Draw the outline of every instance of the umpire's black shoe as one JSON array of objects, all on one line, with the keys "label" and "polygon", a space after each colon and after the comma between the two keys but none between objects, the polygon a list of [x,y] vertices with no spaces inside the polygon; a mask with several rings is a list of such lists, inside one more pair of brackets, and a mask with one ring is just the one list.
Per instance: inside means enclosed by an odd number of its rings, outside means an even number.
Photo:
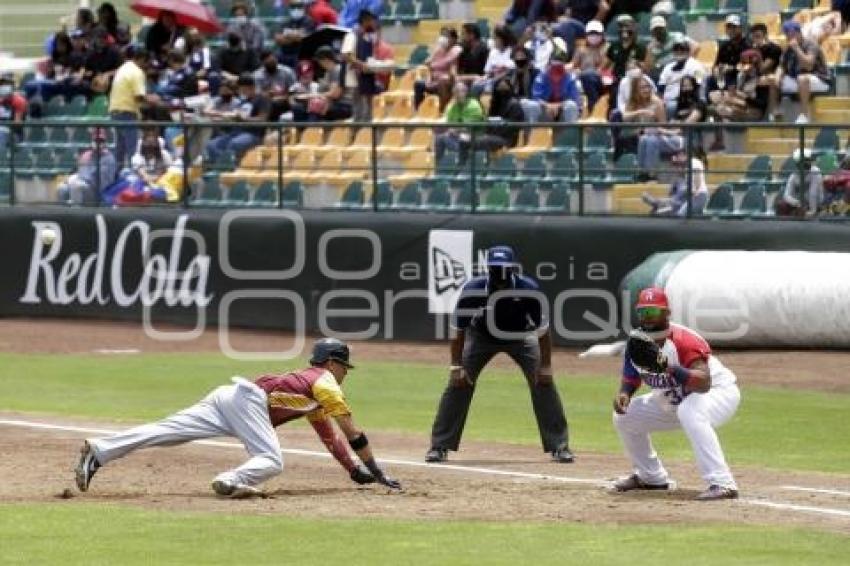
[{"label": "umpire's black shoe", "polygon": [[564,445],[553,451],[552,452],[552,457],[555,462],[562,463],[574,463],[575,457],[568,447]]},{"label": "umpire's black shoe", "polygon": [[448,449],[443,448],[432,447],[427,453],[425,458],[426,462],[435,463],[443,462],[447,461],[448,457]]}]

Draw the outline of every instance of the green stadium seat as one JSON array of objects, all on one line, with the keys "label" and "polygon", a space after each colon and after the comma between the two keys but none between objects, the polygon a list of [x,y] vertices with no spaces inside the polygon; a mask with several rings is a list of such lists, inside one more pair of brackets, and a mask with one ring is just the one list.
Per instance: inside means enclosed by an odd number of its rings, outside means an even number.
[{"label": "green stadium seat", "polygon": [[12,181],[11,177],[7,171],[0,171],[0,201],[4,202],[8,202],[10,197]]},{"label": "green stadium seat", "polygon": [[363,207],[365,203],[365,196],[362,181],[355,181],[350,183],[343,193],[339,203],[337,207],[354,209]]},{"label": "green stadium seat", "polygon": [[514,201],[510,208],[515,211],[535,211],[538,209],[540,202],[540,194],[539,196],[537,185],[533,183],[525,183],[519,190]]},{"label": "green stadium seat", "polygon": [[719,12],[724,15],[733,14],[737,14],[742,15],[742,19],[748,12],[748,0],[726,0]]},{"label": "green stadium seat", "polygon": [[282,203],[285,208],[299,208],[303,206],[303,188],[300,181],[291,181],[285,185],[282,194]]},{"label": "green stadium seat", "polygon": [[211,171],[233,171],[237,165],[236,156],[231,152],[222,152],[217,160],[212,160],[207,156],[205,159],[206,168]]},{"label": "green stadium seat", "polygon": [[579,141],[579,128],[568,127],[557,130],[553,143],[553,147],[549,151],[553,153],[569,153],[578,151]]},{"label": "green stadium seat", "polygon": [[575,156],[569,152],[558,155],[550,174],[552,178],[570,181],[574,180],[578,178],[578,164]]},{"label": "green stadium seat", "polygon": [[606,126],[607,127],[599,127],[591,128],[588,133],[585,148],[587,150],[602,150],[610,152],[613,152],[613,140],[610,133],[610,128]]},{"label": "green stadium seat", "polygon": [[482,39],[485,40],[489,39],[491,34],[490,21],[486,18],[478,18],[476,22],[480,31]]},{"label": "green stadium seat", "polygon": [[421,65],[428,58],[429,54],[429,50],[427,46],[423,45],[416,45],[413,50],[412,50],[408,59],[408,66],[415,67]]},{"label": "green stadium seat", "polygon": [[569,189],[567,183],[555,183],[552,187],[547,196],[543,209],[550,212],[559,212],[569,214],[570,212],[570,206]]},{"label": "green stadium seat", "polygon": [[454,202],[450,207],[453,210],[461,211],[470,210],[472,206],[473,192],[471,185],[468,183],[462,183],[462,184],[457,191]]},{"label": "green stadium seat", "polygon": [[711,195],[705,209],[705,215],[723,215],[732,213],[734,209],[734,200],[732,191],[732,187],[729,183],[719,184]]},{"label": "green stadium seat", "polygon": [[211,175],[205,175],[203,178],[203,187],[199,195],[193,202],[198,205],[205,206],[212,206],[221,204],[223,197],[218,175],[215,174]]},{"label": "green stadium seat", "polygon": [[816,165],[823,175],[828,175],[834,173],[839,167],[838,158],[835,152],[829,151],[818,156],[816,160]]},{"label": "green stadium seat", "polygon": [[412,24],[418,22],[416,5],[414,4],[413,0],[398,0],[395,4],[395,8],[390,21],[396,21],[405,24]]},{"label": "green stadium seat", "polygon": [[507,210],[510,204],[510,191],[507,183],[503,182],[499,182],[494,184],[487,192],[483,203],[480,207],[481,210],[490,211],[500,211]]},{"label": "green stadium seat", "polygon": [[517,176],[517,162],[512,154],[504,153],[491,162],[486,175],[487,180],[495,182],[512,179]]},{"label": "green stadium seat", "polygon": [[437,0],[421,0],[417,13],[420,20],[424,20],[439,19],[439,4]]},{"label": "green stadium seat", "polygon": [[448,190],[447,184],[443,182],[438,182],[432,187],[427,196],[424,207],[428,209],[443,209],[448,208],[451,204],[451,196]]},{"label": "green stadium seat", "polygon": [[53,97],[49,100],[45,109],[45,116],[50,117],[59,117],[65,115],[65,101],[61,94]]},{"label": "green stadium seat", "polygon": [[812,151],[815,156],[828,152],[834,152],[839,150],[840,146],[839,138],[835,128],[822,128],[817,134],[815,138]]},{"label": "green stadium seat", "polygon": [[[394,196],[389,181],[378,181],[375,188],[374,198],[377,202],[378,209],[382,209],[391,208],[393,203]],[[373,206],[371,202],[368,205]]]},{"label": "green stadium seat", "polygon": [[109,102],[108,97],[104,95],[100,95],[93,98],[89,103],[86,110],[86,116],[93,119],[106,118],[108,115],[108,106]]},{"label": "green stadium seat", "polygon": [[240,180],[234,183],[227,192],[222,204],[229,206],[244,206],[250,203],[251,195],[248,181]]},{"label": "green stadium seat", "polygon": [[251,202],[251,206],[264,207],[272,207],[277,205],[277,188],[275,183],[271,181],[265,181],[260,184],[254,192]]},{"label": "green stadium seat", "polygon": [[46,127],[42,125],[30,125],[24,129],[24,143],[18,145],[26,147],[45,146],[49,145],[48,138],[48,131]]},{"label": "green stadium seat", "polygon": [[599,150],[586,156],[584,168],[584,178],[585,182],[596,183],[605,182],[609,181],[608,163],[607,156]]},{"label": "green stadium seat", "polygon": [[77,95],[64,107],[64,116],[69,117],[81,117],[85,115],[88,107],[88,101],[85,95]]},{"label": "green stadium seat", "polygon": [[766,202],[766,193],[765,186],[761,183],[751,185],[745,193],[740,205],[735,211],[736,215],[761,215],[767,213]]},{"label": "green stadium seat", "polygon": [[790,19],[799,11],[805,9],[811,9],[813,6],[813,0],[790,0],[789,4],[787,9],[781,11],[782,21]]},{"label": "green stadium seat", "polygon": [[772,178],[772,161],[770,155],[758,155],[750,163],[742,180],[734,182],[733,187],[737,190],[748,190],[753,183],[769,183]]},{"label": "green stadium seat", "polygon": [[613,169],[611,179],[614,183],[633,183],[638,170],[638,163],[636,154],[627,153],[620,156],[615,163]]},{"label": "green stadium seat", "polygon": [[420,183],[414,182],[405,185],[399,193],[393,206],[393,208],[400,209],[415,209],[420,207],[422,203],[422,195],[419,184]]},{"label": "green stadium seat", "polygon": [[77,153],[76,149],[65,146],[56,148],[54,153],[55,157],[55,165],[57,169],[64,173],[70,173],[77,167]]},{"label": "green stadium seat", "polygon": [[525,182],[532,181],[536,181],[541,179],[547,177],[548,173],[547,165],[544,153],[538,153],[532,155],[524,162],[521,175],[520,174],[519,179]]}]

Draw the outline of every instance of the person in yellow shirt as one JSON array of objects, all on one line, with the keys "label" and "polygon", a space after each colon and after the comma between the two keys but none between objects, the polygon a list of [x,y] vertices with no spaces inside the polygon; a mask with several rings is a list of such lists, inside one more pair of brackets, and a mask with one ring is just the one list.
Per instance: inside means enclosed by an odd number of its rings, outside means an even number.
[{"label": "person in yellow shirt", "polygon": [[[108,109],[111,120],[126,123],[134,123],[140,120],[142,107],[147,104],[155,104],[158,100],[157,95],[146,95],[146,75],[145,70],[149,60],[149,55],[146,50],[141,48],[134,51],[132,57],[119,67],[114,77],[110,96]],[[116,128],[116,159],[119,169],[129,164],[129,160],[135,153],[138,143],[138,129],[134,126],[121,126]]]}]

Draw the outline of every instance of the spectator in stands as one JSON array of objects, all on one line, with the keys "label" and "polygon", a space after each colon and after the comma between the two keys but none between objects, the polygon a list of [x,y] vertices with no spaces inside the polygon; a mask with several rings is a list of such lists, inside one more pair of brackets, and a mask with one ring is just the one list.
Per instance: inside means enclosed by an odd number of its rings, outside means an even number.
[{"label": "spectator in stands", "polygon": [[376,15],[365,9],[360,12],[357,26],[345,36],[340,51],[346,66],[347,72],[344,78],[346,86],[351,85],[353,94],[353,119],[357,122],[370,122],[372,118],[372,100],[379,91],[375,73],[369,66],[369,61],[375,59],[375,53],[378,42],[378,21]]},{"label": "spectator in stands", "polygon": [[[656,171],[663,156],[670,155],[684,148],[684,141],[678,129],[653,126],[640,129],[637,150],[638,167],[641,171],[638,176],[639,180],[644,181],[656,178]],[[638,78],[632,80],[638,82],[633,86],[630,100],[623,115],[623,122],[642,122],[663,123],[667,121],[666,112],[663,101],[655,94],[646,82]]]},{"label": "spectator in stands", "polygon": [[188,97],[198,95],[198,80],[192,68],[186,64],[186,58],[181,51],[176,50],[172,50],[167,57],[167,63],[168,67],[162,75],[161,83],[157,89],[157,93],[163,99],[167,101],[175,99],[179,100]]},{"label": "spectator in stands", "polygon": [[802,34],[804,38],[820,45],[828,38],[841,33],[842,25],[841,13],[834,11],[819,15],[814,17],[808,22],[802,26]]},{"label": "spectator in stands", "polygon": [[178,26],[175,13],[167,11],[161,11],[157,20],[148,31],[146,39],[145,46],[150,55],[153,60],[164,61],[169,51],[176,46],[177,41],[184,36],[185,30],[182,26]]},{"label": "spectator in stands", "polygon": [[46,63],[44,75],[26,82],[23,86],[25,96],[31,105],[31,117],[42,117],[41,106],[54,96],[64,92],[64,85],[73,79],[73,74],[82,67],[82,61],[74,68],[72,53],[73,48],[70,37],[66,32],[58,32],[53,38],[50,56]]},{"label": "spectator in stands", "polygon": [[241,37],[236,31],[229,31],[227,35],[228,46],[219,53],[219,68],[224,79],[233,81],[238,79],[238,77],[246,73],[253,73],[260,65],[258,53],[252,50],[247,50]]},{"label": "spectator in stands", "polygon": [[[642,200],[651,207],[650,215],[659,216],[671,216],[684,217],[688,215],[688,184],[687,153],[684,148],[671,155],[671,162],[675,176],[670,185],[668,198],[657,198],[646,192],[642,196]],[[698,216],[702,214],[708,199],[708,190],[705,178],[705,154],[697,149],[691,160],[691,180],[692,184],[691,215]]]},{"label": "spectator in stands", "polygon": [[258,89],[270,96],[272,103],[272,110],[270,114],[270,120],[275,121],[284,113],[289,111],[289,96],[290,90],[296,82],[296,75],[290,68],[278,63],[275,53],[271,50],[264,50],[261,55],[262,65],[254,74],[255,81]]},{"label": "spectator in stands", "polygon": [[702,83],[706,75],[706,70],[702,64],[691,56],[691,46],[687,39],[682,39],[673,46],[672,51],[673,58],[661,71],[658,83],[667,111],[667,116],[671,117],[676,109],[679,97],[679,87],[683,77],[689,76],[695,79],[698,83]]},{"label": "spectator in stands", "polygon": [[[483,133],[477,132],[474,143],[475,149],[482,149],[491,153],[507,148],[516,147],[519,138],[520,128],[519,124],[524,121],[524,113],[520,102],[514,94],[514,88],[508,76],[503,76],[495,80],[493,87],[493,92],[488,112],[488,126]],[[466,160],[471,143],[461,141],[459,158],[462,163]]]},{"label": "spectator in stands", "polygon": [[312,94],[299,104],[293,107],[294,119],[298,121],[331,121],[348,119],[352,114],[352,108],[353,88],[346,84],[344,66],[337,62],[335,54],[332,48],[328,46],[323,46],[316,51],[315,61],[324,70],[324,77],[319,81],[317,94]]},{"label": "spectator in stands", "polygon": [[475,23],[465,23],[462,27],[462,50],[458,59],[456,80],[466,82],[470,84],[484,75],[484,70],[489,53],[487,46],[481,39],[481,34],[479,26]]},{"label": "spectator in stands", "polygon": [[572,68],[578,72],[583,92],[587,98],[588,108],[588,113],[592,112],[605,87],[610,85],[613,81],[613,76],[607,66],[608,62],[605,55],[606,49],[604,34],[604,28],[601,22],[597,20],[593,20],[587,23],[585,34],[585,45],[576,49],[572,61]]},{"label": "spectator in stands", "polygon": [[750,41],[753,49],[757,49],[760,53],[762,61],[760,67],[760,73],[759,86],[769,87],[770,91],[770,101],[767,110],[767,117],[772,120],[778,103],[778,86],[775,75],[782,55],[782,48],[775,43],[769,40],[767,26],[761,22],[750,26]]},{"label": "spectator in stands", "polygon": [[76,171],[67,178],[58,188],[57,194],[59,202],[70,204],[81,204],[86,205],[95,204],[100,201],[100,190],[105,188],[113,182],[118,172],[117,162],[106,142],[106,131],[102,128],[95,128],[92,134],[91,146],[78,155]]},{"label": "spectator in stands", "polygon": [[418,109],[426,94],[436,94],[440,99],[440,113],[444,111],[451,97],[453,78],[456,71],[458,59],[462,50],[459,44],[457,31],[453,28],[443,27],[434,47],[431,53],[424,63],[430,73],[429,80],[418,80],[414,82],[414,108]]},{"label": "spectator in stands", "polygon": [[494,81],[514,69],[515,65],[512,56],[513,47],[515,43],[515,38],[510,28],[506,25],[498,24],[493,31],[493,44],[485,64],[484,77],[474,82],[470,92],[473,97],[478,97],[485,92],[491,92]]},{"label": "spectator in stands", "polygon": [[[213,94],[217,94],[220,83],[220,73],[213,67],[213,55],[212,50],[208,47],[204,38],[197,30],[193,29],[186,32],[186,56],[188,61],[188,65],[199,81],[207,81],[209,92]],[[206,89],[199,87],[202,92]]]},{"label": "spectator in stands", "polygon": [[231,21],[227,27],[226,33],[235,32],[241,37],[244,43],[246,50],[258,53],[263,49],[265,38],[265,29],[261,23],[255,19],[249,17],[249,5],[244,1],[238,0],[233,3],[231,10]]},{"label": "spectator in stands", "polygon": [[334,7],[326,0],[314,0],[310,3],[308,13],[312,20],[318,25],[337,25],[339,17],[338,13]]},{"label": "spectator in stands", "polygon": [[145,49],[139,48],[133,52],[133,58],[123,63],[117,71],[113,80],[109,101],[108,111],[112,121],[129,125],[116,128],[116,159],[119,167],[123,167],[135,152],[138,141],[138,131],[134,123],[140,119],[143,106],[147,104],[158,104],[160,99],[154,94],[146,95],[146,70],[150,58],[148,53]]},{"label": "spectator in stands", "polygon": [[532,122],[543,121],[558,121],[572,123],[577,121],[581,114],[582,102],[579,83],[574,74],[566,68],[566,53],[556,53],[546,71],[537,75],[533,85],[533,104],[522,105],[528,121]]},{"label": "spectator in stands", "polygon": [[119,33],[118,29],[119,25],[118,15],[114,5],[108,2],[103,2],[97,9],[97,26],[105,29],[109,36],[109,44],[117,44]]},{"label": "spectator in stands", "polygon": [[722,96],[722,92],[736,85],[737,67],[740,61],[740,57],[743,52],[751,47],[742,31],[741,20],[739,14],[729,14],[726,19],[725,28],[728,39],[720,42],[711,76],[707,80],[706,90],[709,103],[716,103]]},{"label": "spectator in stands", "polygon": [[129,49],[131,48],[133,41],[132,31],[129,23],[124,22],[120,22],[117,27],[116,46],[119,50],[123,58],[127,58]]},{"label": "spectator in stands", "polygon": [[656,82],[664,69],[671,63],[681,60],[681,54],[675,51],[683,45],[686,45],[688,50],[687,56],[698,52],[698,44],[686,37],[683,33],[675,31],[668,31],[665,16],[655,15],[650,19],[651,38],[647,46],[649,75]]},{"label": "spectator in stands", "polygon": [[782,55],[776,81],[782,94],[797,93],[799,97],[801,108],[801,112],[797,118],[796,123],[808,123],[810,119],[810,109],[812,93],[821,93],[829,91],[829,73],[823,53],[820,48],[815,42],[803,38],[800,23],[789,19],[783,26],[787,41],[787,46]]},{"label": "spectator in stands", "polygon": [[86,37],[96,25],[94,14],[89,8],[79,8],[76,13],[75,23],[74,28],[81,30]]},{"label": "spectator in stands", "polygon": [[241,102],[236,94],[238,89],[237,85],[230,82],[224,82],[221,85],[217,96],[211,99],[209,103],[202,111],[202,116],[215,120],[219,120],[230,121],[235,118]]},{"label": "spectator in stands", "polygon": [[824,188],[827,196],[826,200],[830,202],[827,207],[830,213],[834,215],[848,215],[850,212],[850,154],[841,161],[839,169],[824,178]]},{"label": "spectator in stands", "polygon": [[144,131],[136,153],[131,160],[131,168],[146,184],[154,184],[159,177],[173,164],[173,157],[166,147],[165,140],[159,136],[155,129]]},{"label": "spectator in stands", "polygon": [[123,62],[123,58],[118,48],[109,43],[109,36],[105,28],[95,27],[92,33],[92,47],[85,61],[84,79],[91,91],[97,94],[103,94],[109,91],[112,79],[116,72]]},{"label": "spectator in stands", "polygon": [[[621,80],[617,86],[616,108],[622,113],[626,108],[627,104],[631,97],[632,89],[632,85],[638,84],[631,80]],[[637,61],[631,61],[627,72],[626,79],[632,79],[637,78],[648,85],[652,92],[657,94],[658,90],[657,87],[650,77],[643,71]]]},{"label": "spectator in stands", "polygon": [[553,23],[557,18],[555,4],[554,0],[514,0],[506,12],[503,19],[505,23],[509,26],[516,37],[524,35],[529,27],[538,22],[544,22]]},{"label": "spectator in stands", "polygon": [[606,0],[560,0],[556,5],[558,20],[553,26],[553,32],[555,36],[562,38],[569,54],[574,55],[577,39],[586,37],[586,25],[593,20],[603,21],[606,17],[609,6]]},{"label": "spectator in stands", "polygon": [[[445,120],[447,124],[454,125],[481,123],[484,119],[484,113],[479,101],[468,95],[468,86],[463,82],[457,82],[454,87],[454,96],[445,113]],[[435,136],[434,141],[435,155],[438,162],[442,159],[447,150],[458,151],[463,143],[469,145],[471,136],[467,130],[455,127],[451,127],[445,131]]]},{"label": "spectator in stands", "polygon": [[535,24],[532,38],[525,42],[525,47],[533,54],[534,60],[534,68],[537,73],[542,72],[547,68],[552,57],[555,53],[568,51],[567,46],[562,38],[553,36],[552,28],[548,23],[542,22]]},{"label": "spectator in stands", "polygon": [[[627,71],[633,65],[640,67],[643,71],[647,70],[646,62],[647,56],[646,46],[637,40],[636,23],[633,17],[628,14],[621,14],[616,20],[618,31],[618,39],[609,44],[606,54],[608,62],[605,66],[612,69],[613,77],[612,91],[618,92],[620,82],[624,79]],[[614,107],[614,100],[609,100],[609,106]]]},{"label": "spectator in stands", "polygon": [[383,14],[384,4],[383,0],[346,0],[339,15],[340,25],[347,28],[354,28],[357,24],[360,13],[364,10],[368,11],[376,17],[374,18],[379,18]]},{"label": "spectator in stands", "polygon": [[304,96],[318,93],[319,86],[315,80],[315,71],[311,62],[306,60],[300,62],[298,66],[297,81],[290,89],[290,95],[295,96],[300,95]]},{"label": "spectator in stands", "polygon": [[532,60],[531,53],[523,46],[517,46],[514,50],[512,55],[515,66],[514,75],[512,83],[514,88],[516,97],[520,99],[530,99],[533,95],[533,83],[537,73],[530,61]]},{"label": "spectator in stands", "polygon": [[314,32],[316,28],[316,23],[306,11],[303,0],[292,0],[289,5],[289,19],[283,23],[279,32],[275,34],[274,40],[278,50],[277,56],[279,62],[293,69],[298,65],[298,55],[301,43],[304,38]]},{"label": "spectator in stands", "polygon": [[[706,121],[708,115],[708,111],[705,103],[699,96],[700,85],[694,77],[689,75],[685,75],[680,80],[676,103],[670,118],[671,122],[694,123],[700,123]],[[697,132],[698,145],[702,148],[701,137],[701,132]]]},{"label": "spectator in stands", "polygon": [[[215,137],[208,142],[206,149],[206,153],[213,162],[217,161],[224,152],[232,152],[239,161],[247,151],[261,143],[265,134],[264,129],[255,127],[235,127],[231,131]],[[272,106],[271,101],[267,95],[258,91],[253,74],[245,73],[238,78],[238,86],[241,104],[235,119],[246,124],[268,122]]]},{"label": "spectator in stands", "polygon": [[832,0],[831,5],[831,9],[839,12],[841,16],[843,26],[842,31],[846,30],[847,25],[850,20],[850,0]]},{"label": "spectator in stands", "polygon": [[794,153],[794,158],[799,164],[803,172],[802,181],[799,169],[795,170],[789,177],[783,191],[776,199],[775,209],[777,216],[791,216],[800,217],[817,215],[823,203],[824,191],[824,181],[820,169],[813,163],[811,150],[805,148],[802,153],[797,149]]},{"label": "spectator in stands", "polygon": [[9,143],[9,138],[13,135],[19,137],[21,133],[19,127],[15,127],[13,124],[20,124],[25,119],[27,112],[27,100],[22,96],[14,91],[14,86],[15,82],[14,75],[10,73],[5,73],[0,76],[0,151],[5,151]]},{"label": "spectator in stands", "polygon": [[[723,92],[712,101],[709,111],[718,120],[735,122],[740,121],[749,122],[760,121],[766,117],[770,96],[769,87],[762,82],[762,60],[761,52],[755,49],[750,49],[742,53],[735,87]],[[717,129],[715,135],[715,141],[711,148],[712,151],[723,151],[725,147],[723,141],[723,130]]]}]

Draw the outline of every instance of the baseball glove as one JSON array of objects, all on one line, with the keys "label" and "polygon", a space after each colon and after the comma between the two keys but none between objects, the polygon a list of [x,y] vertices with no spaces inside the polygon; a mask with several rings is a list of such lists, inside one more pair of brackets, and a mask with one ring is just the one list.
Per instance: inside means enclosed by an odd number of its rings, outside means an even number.
[{"label": "baseball glove", "polygon": [[641,330],[635,330],[631,332],[627,341],[626,350],[629,358],[634,366],[640,371],[655,374],[662,374],[666,372],[667,368],[667,360],[665,355],[661,351],[659,347],[651,337]]}]

